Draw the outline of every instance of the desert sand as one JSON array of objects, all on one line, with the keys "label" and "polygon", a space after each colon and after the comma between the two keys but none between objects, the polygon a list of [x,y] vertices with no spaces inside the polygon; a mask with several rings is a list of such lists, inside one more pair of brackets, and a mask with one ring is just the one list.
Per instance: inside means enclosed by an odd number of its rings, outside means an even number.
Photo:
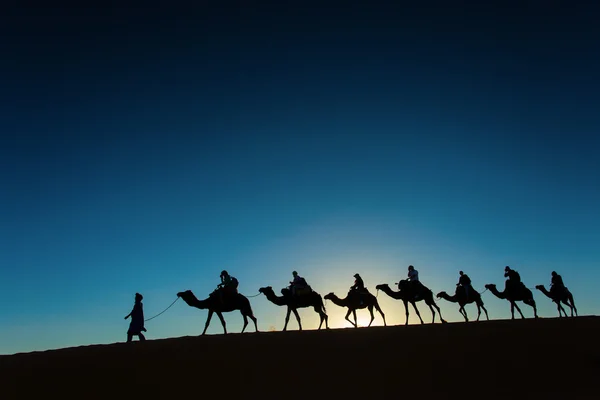
[{"label": "desert sand", "polygon": [[96,345],[11,355],[0,357],[1,399],[37,399],[57,395],[61,398],[100,399],[136,398],[143,399],[175,399],[177,395],[192,399],[215,397],[227,399],[293,398],[330,399],[386,396],[399,399],[415,396],[419,398],[498,399],[598,399],[600,384],[600,317],[590,317],[487,321],[478,322],[301,331],[268,332],[173,338],[140,342]]}]

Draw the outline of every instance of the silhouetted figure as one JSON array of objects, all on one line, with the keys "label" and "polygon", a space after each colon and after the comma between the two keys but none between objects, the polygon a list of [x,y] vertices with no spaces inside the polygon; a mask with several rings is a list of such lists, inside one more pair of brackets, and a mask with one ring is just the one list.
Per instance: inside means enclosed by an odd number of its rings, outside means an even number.
[{"label": "silhouetted figure", "polygon": [[559,297],[563,293],[561,293],[565,288],[562,277],[558,275],[556,271],[552,271],[551,276],[551,278],[550,293]]},{"label": "silhouetted figure", "polygon": [[477,321],[479,321],[481,313],[481,309],[483,309],[485,313],[487,321],[489,318],[488,313],[481,298],[481,295],[474,289],[470,286],[469,295],[465,296],[462,292],[462,286],[457,285],[454,296],[449,296],[445,291],[439,292],[436,296],[437,298],[441,298],[450,302],[459,304],[459,311],[464,318],[468,322],[469,320],[465,309],[465,305],[475,302],[478,312]]},{"label": "silhouetted figure", "polygon": [[411,265],[409,265],[408,270],[408,280],[411,282],[418,282],[419,280],[419,275],[417,270]]},{"label": "silhouetted figure", "polygon": [[226,270],[224,270],[220,273],[221,283],[216,286],[219,290],[219,295],[222,303],[226,297],[232,295],[237,294],[238,280],[234,277],[230,276]]},{"label": "silhouetted figure", "polygon": [[409,265],[408,270],[408,283],[409,281],[410,285],[408,288],[409,291],[411,291],[416,294],[422,287],[422,285],[419,279],[419,274],[417,270],[411,265]]},{"label": "silhouetted figure", "polygon": [[357,273],[353,276],[355,279],[354,285],[350,288],[351,290],[362,291],[365,289],[364,281],[358,273]]},{"label": "silhouetted figure", "polygon": [[543,285],[537,285],[536,289],[540,290],[543,294],[550,298],[552,301],[556,303],[559,314],[559,317],[562,317],[563,312],[566,318],[567,314],[563,307],[562,308],[561,302],[569,307],[571,312],[571,317],[578,315],[576,305],[575,307],[573,296],[567,287],[566,288],[563,284],[562,289],[553,291],[552,288],[549,292]]},{"label": "silhouetted figure", "polygon": [[405,325],[407,325],[409,316],[408,303],[412,304],[413,307],[422,324],[424,323],[416,306],[416,302],[424,300],[431,310],[433,316],[432,323],[435,323],[435,314],[434,307],[440,315],[440,319],[442,323],[446,322],[442,317],[441,311],[435,302],[431,290],[423,285],[420,286],[420,291],[415,295],[413,288],[409,288],[412,284],[407,280],[402,280],[397,284],[400,290],[396,292],[391,289],[388,284],[381,284],[376,286],[376,290],[381,290],[386,294],[396,300],[402,300],[405,307],[406,317]]},{"label": "silhouetted figure", "polygon": [[521,279],[519,273],[508,266],[505,267],[505,272],[504,277],[508,277],[508,281],[507,279],[505,286],[505,289],[509,290],[513,290],[517,293],[521,288]]},{"label": "silhouetted figure", "polygon": [[468,304],[470,289],[472,289],[471,282],[471,280],[468,275],[464,274],[463,270],[458,272],[460,276],[457,285],[458,286],[464,291],[465,300]]},{"label": "silhouetted figure", "polygon": [[136,293],[134,306],[132,310],[124,319],[131,317],[131,320],[129,328],[127,332],[127,342],[131,342],[134,335],[138,336],[139,340],[142,341],[146,340],[142,332],[146,332],[144,325],[144,321],[143,306],[142,301],[143,297],[140,293]]},{"label": "silhouetted figure", "polygon": [[240,310],[244,320],[242,334],[248,325],[248,316],[254,323],[256,331],[258,333],[257,320],[254,316],[249,300],[243,295],[236,292],[222,299],[220,297],[221,289],[215,289],[206,300],[198,300],[193,293],[189,290],[177,293],[177,296],[182,298],[189,306],[201,309],[208,309],[209,312],[202,335],[204,335],[210,323],[213,313],[216,313],[222,324],[225,334],[227,334],[226,324],[224,319],[222,313],[236,310]]},{"label": "silhouetted figure", "polygon": [[290,286],[291,294],[295,296],[304,294],[304,292],[308,292],[309,291],[305,289],[310,289],[310,286],[309,286],[304,278],[298,275],[297,271],[293,271],[292,273],[293,277],[293,281],[290,282]]},{"label": "silhouetted figure", "polygon": [[350,291],[349,295],[359,300],[360,305],[362,305],[362,299],[361,295],[364,290],[365,292],[365,287],[363,279],[362,279],[358,273],[357,272],[354,276],[355,280],[354,285],[350,287]]},{"label": "silhouetted figure", "polygon": [[[368,308],[371,316],[371,319],[368,326],[371,326],[374,319],[373,307],[381,314],[384,322],[384,326],[386,326],[385,316],[381,309],[375,296],[368,292],[365,287],[361,297],[361,301],[357,301],[355,297],[351,296],[352,288],[349,292],[346,298],[342,299],[338,298],[334,293],[330,293],[324,296],[324,299],[328,299],[338,306],[348,308],[348,312],[344,318],[356,328],[358,327],[357,323],[356,310],[359,309]],[[348,318],[351,312],[354,317],[354,323]]]},{"label": "silhouetted figure", "polygon": [[324,322],[328,330],[328,316],[327,316],[323,300],[320,294],[312,290],[308,293],[300,296],[293,295],[290,289],[285,288],[281,290],[283,297],[276,296],[271,286],[259,288],[259,292],[265,295],[269,301],[278,306],[287,306],[287,313],[285,319],[285,324],[283,330],[286,331],[289,320],[290,313],[293,312],[297,320],[300,330],[302,330],[301,320],[297,310],[299,308],[313,307],[315,312],[319,313],[320,319],[319,330]]}]

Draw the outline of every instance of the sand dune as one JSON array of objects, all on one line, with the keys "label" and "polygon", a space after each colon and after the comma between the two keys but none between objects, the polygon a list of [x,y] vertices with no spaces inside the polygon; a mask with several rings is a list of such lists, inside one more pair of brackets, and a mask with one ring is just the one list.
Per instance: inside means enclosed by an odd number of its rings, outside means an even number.
[{"label": "sand dune", "polygon": [[199,399],[217,396],[224,398],[294,398],[329,399],[388,396],[399,399],[417,395],[421,398],[503,399],[540,398],[597,399],[600,368],[600,317],[538,319],[382,327],[313,331],[271,332],[187,337],[139,342],[89,346],[20,354],[0,357],[1,399],[31,399],[57,394],[64,398],[104,398],[174,399],[176,395]]}]

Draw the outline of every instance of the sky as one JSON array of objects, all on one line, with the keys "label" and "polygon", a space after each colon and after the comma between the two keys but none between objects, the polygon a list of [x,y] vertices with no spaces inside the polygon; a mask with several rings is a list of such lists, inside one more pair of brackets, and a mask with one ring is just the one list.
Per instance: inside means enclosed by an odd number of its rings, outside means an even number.
[{"label": "sky", "polygon": [[[503,287],[505,264],[517,269],[527,287],[550,283],[550,271],[557,270],[574,296],[580,315],[596,315],[600,306],[600,268],[600,164],[599,33],[596,21],[598,6],[587,2],[534,1],[493,3],[467,2],[459,8],[432,2],[408,7],[400,4],[352,2],[338,3],[258,2],[251,6],[229,1],[210,6],[145,5],[144,9],[5,5],[0,18],[0,272],[0,354],[125,341],[135,292],[143,293],[146,319],[166,309],[180,291],[189,289],[203,299],[218,285],[222,268],[240,280],[239,292],[253,297],[261,286],[285,287],[296,269],[318,293],[345,295],[358,271],[375,295],[375,285],[405,279],[410,263],[419,271],[422,282],[434,292],[453,292],[461,269],[467,273],[480,292],[488,282]],[[208,312],[179,303],[146,325],[148,340],[201,334]],[[282,330],[286,311],[260,296],[250,298],[261,331]],[[380,293],[377,297],[390,325],[404,324],[403,304]],[[486,292],[482,296],[492,319],[510,319],[510,304]],[[343,319],[346,310],[326,302],[331,328],[350,327]],[[541,317],[557,317],[556,306],[534,289]],[[449,322],[462,322],[457,305],[438,300],[444,317]],[[300,311],[305,330],[318,328],[318,314],[307,308]],[[230,333],[242,330],[240,313],[224,314]],[[431,313],[423,302],[417,304],[426,323],[431,322]],[[207,333],[222,334],[222,327],[215,316]],[[368,324],[368,311],[358,311],[360,325]],[[531,307],[520,306],[526,317],[533,317]],[[466,308],[472,319],[476,317],[475,305]],[[411,308],[410,324],[419,323]],[[293,316],[288,329],[298,329]],[[374,325],[383,324],[377,313]]]}]

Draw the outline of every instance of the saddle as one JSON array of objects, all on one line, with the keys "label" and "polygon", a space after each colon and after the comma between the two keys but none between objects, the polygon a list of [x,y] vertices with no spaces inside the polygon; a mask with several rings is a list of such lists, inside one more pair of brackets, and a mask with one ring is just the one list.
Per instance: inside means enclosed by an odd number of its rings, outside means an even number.
[{"label": "saddle", "polygon": [[312,293],[312,288],[309,286],[305,286],[307,287],[297,288],[295,290],[295,295],[296,297],[300,297],[304,296],[309,295]]},{"label": "saddle", "polygon": [[348,297],[353,300],[360,303],[363,303],[366,296],[370,294],[370,293],[367,288],[365,288],[361,290],[353,290],[351,289],[348,293]]},{"label": "saddle", "polygon": [[527,289],[523,282],[521,281],[517,282],[513,282],[512,283],[510,279],[506,281],[505,286],[505,291],[511,292],[514,295],[523,295]]},{"label": "saddle", "polygon": [[457,287],[455,293],[456,296],[465,300],[467,302],[472,295],[473,288],[470,291],[468,296],[466,290],[465,286],[460,285],[458,286]]},{"label": "saddle", "polygon": [[398,284],[399,290],[406,290],[410,295],[414,301],[418,301],[423,298],[422,293],[424,288],[423,284],[419,281],[413,282],[406,280],[401,280]]},{"label": "saddle", "polygon": [[568,294],[568,289],[564,286],[552,286],[549,292],[552,297],[562,298]]},{"label": "saddle", "polygon": [[234,298],[236,295],[237,297],[238,292],[237,288],[233,287],[221,287],[223,288],[218,288],[213,291],[210,296],[211,297],[216,297],[220,299],[223,303]]}]

